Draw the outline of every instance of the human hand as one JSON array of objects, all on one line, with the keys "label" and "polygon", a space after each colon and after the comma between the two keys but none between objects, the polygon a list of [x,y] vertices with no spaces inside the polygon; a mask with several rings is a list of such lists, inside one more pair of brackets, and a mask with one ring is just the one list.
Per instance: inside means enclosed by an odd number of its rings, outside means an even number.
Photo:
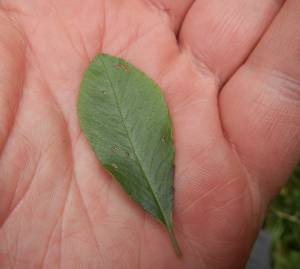
[{"label": "human hand", "polygon": [[[278,0],[253,1],[215,0],[193,1],[189,0],[73,1],[1,0],[0,5],[0,108],[0,268],[7,268],[222,268],[243,268],[262,223],[266,209],[285,182],[299,159],[300,143],[300,112],[299,99],[300,55],[299,5],[297,0]],[[167,233],[161,224],[137,206],[102,167],[79,127],[76,104],[79,86],[83,72],[98,51],[124,58],[154,80],[164,93],[172,121],[175,151],[175,193],[173,217],[174,232],[183,254],[181,260],[176,257]]]}]

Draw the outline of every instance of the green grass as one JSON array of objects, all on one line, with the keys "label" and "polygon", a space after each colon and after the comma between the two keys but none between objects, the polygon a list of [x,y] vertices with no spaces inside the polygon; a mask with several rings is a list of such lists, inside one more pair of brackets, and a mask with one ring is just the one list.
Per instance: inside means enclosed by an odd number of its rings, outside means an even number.
[{"label": "green grass", "polygon": [[273,269],[300,269],[300,163],[299,163],[290,179],[273,202],[269,208],[263,225],[263,229],[269,231],[272,237],[271,250],[271,260]]}]

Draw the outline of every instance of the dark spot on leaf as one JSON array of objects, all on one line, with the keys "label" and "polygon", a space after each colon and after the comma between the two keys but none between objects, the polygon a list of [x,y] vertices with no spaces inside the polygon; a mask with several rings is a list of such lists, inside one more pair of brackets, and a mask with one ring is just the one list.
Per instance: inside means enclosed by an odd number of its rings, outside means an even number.
[{"label": "dark spot on leaf", "polygon": [[173,164],[168,174],[168,178],[172,183],[174,180],[175,166],[174,164]]},{"label": "dark spot on leaf", "polygon": [[123,66],[120,64],[118,64],[118,68],[121,68]]},{"label": "dark spot on leaf", "polygon": [[114,151],[118,148],[115,147],[110,148]]},{"label": "dark spot on leaf", "polygon": [[104,91],[102,91],[102,94],[105,95],[107,93]]},{"label": "dark spot on leaf", "polygon": [[129,152],[128,153],[127,151],[126,156],[130,157],[131,156]]},{"label": "dark spot on leaf", "polygon": [[98,63],[99,66],[101,66],[101,63]]},{"label": "dark spot on leaf", "polygon": [[173,187],[171,188],[170,188],[169,192],[172,197],[172,200],[174,195],[175,189],[174,187]]},{"label": "dark spot on leaf", "polygon": [[163,136],[162,141],[165,141],[166,140],[166,136]]},{"label": "dark spot on leaf", "polygon": [[113,67],[114,68],[116,68],[115,64]]},{"label": "dark spot on leaf", "polygon": [[125,66],[125,70],[128,71],[129,71],[129,67],[127,66]]},{"label": "dark spot on leaf", "polygon": [[118,167],[114,164],[110,165],[115,169]]}]

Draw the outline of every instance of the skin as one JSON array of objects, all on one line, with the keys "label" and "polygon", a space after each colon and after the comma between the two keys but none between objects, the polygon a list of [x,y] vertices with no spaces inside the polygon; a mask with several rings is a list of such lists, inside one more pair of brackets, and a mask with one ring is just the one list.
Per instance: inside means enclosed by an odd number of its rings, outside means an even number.
[{"label": "skin", "polygon": [[[101,0],[95,1],[71,0],[0,0],[0,243],[0,268],[168,268],[244,268],[262,223],[267,208],[289,177],[300,157],[300,36],[299,22],[300,6],[298,0],[205,0],[199,1],[183,0]],[[124,58],[153,79],[163,91],[172,118],[176,166],[173,220],[174,232],[183,255],[180,260],[176,256],[167,233],[161,224],[140,209],[102,167],[79,127],[76,103],[80,81],[85,69],[99,51]]]}]

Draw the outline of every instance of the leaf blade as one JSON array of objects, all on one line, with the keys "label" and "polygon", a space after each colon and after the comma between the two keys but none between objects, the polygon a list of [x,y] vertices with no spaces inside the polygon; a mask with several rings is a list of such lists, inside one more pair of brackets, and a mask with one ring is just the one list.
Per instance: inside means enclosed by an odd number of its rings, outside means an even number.
[{"label": "leaf blade", "polygon": [[[80,125],[85,135],[103,166],[130,196],[135,201],[147,212],[163,224],[172,235],[173,182],[174,170],[171,174],[172,179],[170,180],[170,172],[173,168],[175,150],[173,144],[171,123],[164,97],[159,88],[151,79],[123,59],[99,53],[91,63],[84,74],[77,103]],[[170,237],[178,256],[178,252],[172,241],[176,239]]]}]

